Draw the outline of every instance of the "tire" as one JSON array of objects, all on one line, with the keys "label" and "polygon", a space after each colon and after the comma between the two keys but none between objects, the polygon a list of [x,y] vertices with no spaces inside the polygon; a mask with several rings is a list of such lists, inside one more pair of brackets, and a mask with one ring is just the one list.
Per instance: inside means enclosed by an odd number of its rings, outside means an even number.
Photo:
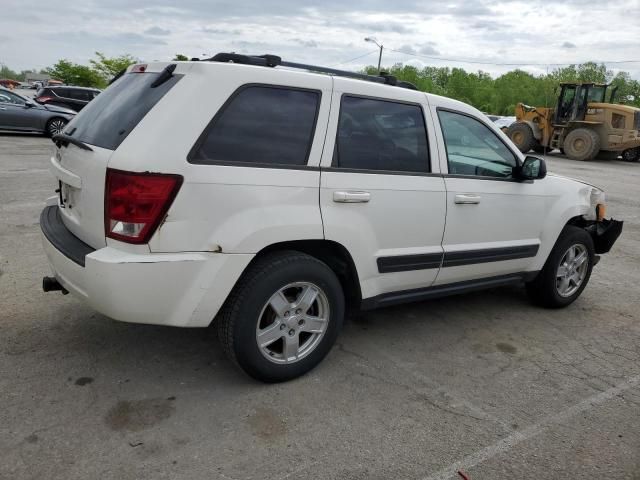
[{"label": "tire", "polygon": [[57,134],[62,132],[68,122],[66,119],[59,117],[54,117],[49,120],[46,125],[46,133],[50,138]]},{"label": "tire", "polygon": [[563,143],[563,147],[566,153],[567,157],[573,160],[586,161],[594,159],[600,150],[600,138],[598,134],[592,130],[585,128],[578,128],[571,131],[566,137]]},{"label": "tire", "polygon": [[[229,296],[217,318],[218,337],[227,356],[251,377],[264,382],[281,382],[301,376],[316,366],[326,355],[334,344],[343,323],[345,308],[344,294],[340,283],[334,272],[324,263],[311,256],[295,251],[285,251],[268,254],[254,262],[243,275]],[[296,308],[295,304],[306,295],[312,295],[317,294],[306,310]],[[258,339],[260,334],[266,343],[260,346]],[[291,346],[289,357],[285,349],[287,345]]]},{"label": "tire", "polygon": [[[534,280],[526,284],[526,289],[529,296],[534,303],[547,308],[563,308],[574,302],[580,295],[588,283],[593,266],[595,254],[592,237],[583,229],[575,226],[567,225],[562,231],[543,268]],[[585,262],[572,270],[569,252],[571,248],[576,249],[574,253],[581,252],[586,255]],[[573,272],[572,279],[565,284],[560,276],[565,271],[564,280]],[[569,270],[567,271],[567,264],[569,262]],[[577,254],[574,258],[581,258]]]},{"label": "tire", "polygon": [[515,122],[508,127],[507,134],[510,139],[523,154],[531,150],[537,142],[530,126],[523,122]]},{"label": "tire", "polygon": [[636,147],[634,148],[628,149],[623,151],[622,154],[622,158],[624,161],[633,162],[640,160],[640,147]]}]

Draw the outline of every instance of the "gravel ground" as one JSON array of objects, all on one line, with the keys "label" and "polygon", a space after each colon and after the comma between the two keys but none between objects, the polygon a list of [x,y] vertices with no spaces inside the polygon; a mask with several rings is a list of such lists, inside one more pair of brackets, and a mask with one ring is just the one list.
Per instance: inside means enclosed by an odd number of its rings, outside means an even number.
[{"label": "gravel ground", "polygon": [[640,199],[640,165],[612,161],[576,162],[548,156],[550,170],[596,183],[608,192],[609,214],[626,221],[623,234],[611,253],[603,257],[582,297],[566,310],[550,311],[530,306],[521,288],[506,288],[371,312],[347,324],[335,348],[321,365],[303,378],[281,385],[260,385],[230,366],[208,330],[185,330],[119,323],[99,315],[70,296],[41,292],[41,278],[49,272],[40,242],[38,215],[55,186],[47,168],[50,141],[38,136],[0,135],[0,479],[289,479],[455,479],[460,469],[471,479],[640,479]]}]

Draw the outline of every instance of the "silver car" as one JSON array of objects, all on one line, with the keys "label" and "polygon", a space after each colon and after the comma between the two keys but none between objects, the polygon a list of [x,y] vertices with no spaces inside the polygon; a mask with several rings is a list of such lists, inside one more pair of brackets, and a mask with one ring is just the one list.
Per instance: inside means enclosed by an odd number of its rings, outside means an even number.
[{"label": "silver car", "polygon": [[61,133],[68,122],[76,115],[75,111],[66,108],[50,105],[41,105],[28,98],[13,92],[7,89],[0,87],[0,130],[6,130],[28,132],[37,132],[52,136]]}]

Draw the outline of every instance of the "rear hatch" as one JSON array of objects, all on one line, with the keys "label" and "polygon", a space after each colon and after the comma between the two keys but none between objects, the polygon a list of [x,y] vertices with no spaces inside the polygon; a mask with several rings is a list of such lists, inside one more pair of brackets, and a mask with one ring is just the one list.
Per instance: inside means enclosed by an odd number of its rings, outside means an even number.
[{"label": "rear hatch", "polygon": [[112,154],[134,129],[142,119],[182,77],[181,70],[188,68],[189,64],[154,63],[146,65],[135,65],[87,105],[67,126],[62,136],[57,139],[54,155],[51,159],[51,169],[59,184],[59,203],[62,220],[68,229],[81,240],[96,249],[106,245],[104,222],[104,199],[106,171]]}]

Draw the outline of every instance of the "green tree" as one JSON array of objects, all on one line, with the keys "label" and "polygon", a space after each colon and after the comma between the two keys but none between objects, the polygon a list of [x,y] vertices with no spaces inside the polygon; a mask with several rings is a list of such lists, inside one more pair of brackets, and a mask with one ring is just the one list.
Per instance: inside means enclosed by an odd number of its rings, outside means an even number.
[{"label": "green tree", "polygon": [[0,78],[5,79],[10,79],[19,81],[23,81],[25,77],[23,73],[19,73],[13,70],[0,62]]},{"label": "green tree", "polygon": [[172,60],[173,61],[188,61],[189,59],[190,58],[185,55],[177,53]]},{"label": "green tree", "polygon": [[46,73],[50,75],[54,79],[59,80],[67,84],[88,87],[94,87],[103,88],[106,84],[104,77],[97,71],[88,66],[73,63],[66,59],[62,59],[52,66],[46,69]]},{"label": "green tree", "polygon": [[139,61],[131,55],[127,54],[115,57],[108,57],[100,52],[95,52],[97,59],[93,59],[89,61],[92,69],[100,75],[104,79],[106,83],[123,70],[133,64]]}]

